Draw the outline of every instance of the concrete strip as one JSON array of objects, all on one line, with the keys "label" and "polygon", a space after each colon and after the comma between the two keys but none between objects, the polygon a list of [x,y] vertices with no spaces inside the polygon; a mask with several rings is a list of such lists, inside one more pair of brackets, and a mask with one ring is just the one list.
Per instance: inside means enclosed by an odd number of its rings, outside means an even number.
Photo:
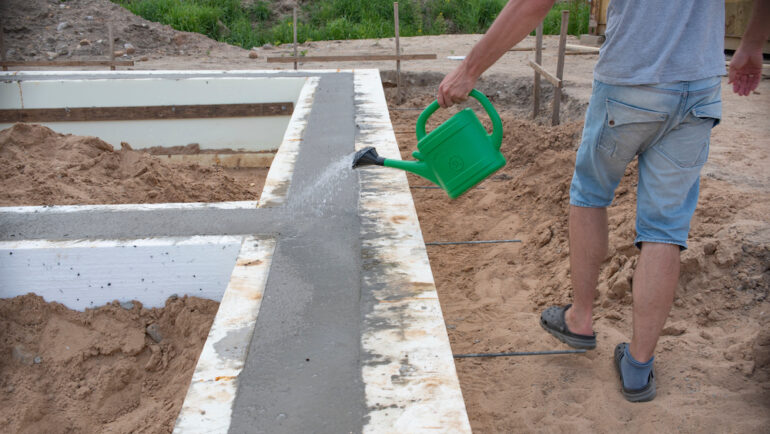
[{"label": "concrete strip", "polygon": [[232,405],[236,395],[238,384],[238,377],[245,363],[246,355],[260,308],[275,246],[275,240],[245,237],[235,267],[198,361],[183,405],[174,429],[174,433],[225,433],[229,428],[232,415]]},{"label": "concrete strip", "polygon": [[309,77],[302,89],[295,105],[294,111],[278,151],[271,165],[260,199],[260,207],[274,207],[285,203],[286,198],[294,170],[294,166],[299,152],[309,116],[313,105],[313,100],[319,81],[319,77]]},{"label": "concrete strip", "polygon": [[48,210],[41,206],[36,212],[0,212],[0,240],[41,239],[55,239],[64,240],[101,238],[106,239],[161,237],[168,236],[266,234],[276,233],[283,219],[270,209],[255,209],[253,202],[248,202],[248,208],[223,208],[206,204],[202,207],[171,206],[165,207],[124,207],[103,209],[87,207],[52,207]]},{"label": "concrete strip", "polygon": [[[402,171],[373,167],[360,169],[361,196],[359,204],[362,244],[362,311],[363,319],[361,343],[364,352],[362,372],[365,389],[368,421],[363,428],[363,432],[438,432],[471,433],[470,427],[434,282],[412,198],[405,175]],[[358,134],[356,138],[356,150],[373,145],[383,157],[401,159],[388,114],[387,107],[378,72],[368,70],[356,72],[356,97]]]},{"label": "concrete strip", "polygon": [[239,378],[239,385],[229,433],[331,432],[338,433],[360,432],[365,410],[360,368],[360,230],[357,209],[358,192],[356,178],[347,164],[334,174],[337,165],[352,153],[355,134],[353,86],[353,74],[335,74],[321,77],[297,161],[285,209],[287,221],[292,223],[291,235],[283,235],[278,241],[269,280],[244,369]]}]

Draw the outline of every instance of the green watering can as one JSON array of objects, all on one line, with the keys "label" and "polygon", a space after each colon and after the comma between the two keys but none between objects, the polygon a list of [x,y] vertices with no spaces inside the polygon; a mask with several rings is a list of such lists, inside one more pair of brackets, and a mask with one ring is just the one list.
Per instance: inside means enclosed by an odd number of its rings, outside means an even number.
[{"label": "green watering can", "polygon": [[377,165],[401,169],[417,174],[440,186],[453,199],[461,195],[505,165],[506,161],[500,150],[502,139],[502,122],[497,112],[487,98],[480,92],[474,89],[469,94],[481,103],[493,122],[493,132],[489,135],[471,108],[464,108],[430,133],[426,135],[425,126],[426,121],[439,107],[438,101],[433,101],[421,114],[416,123],[417,149],[412,155],[418,161],[407,161],[383,158],[378,155],[374,147],[368,147],[357,152],[353,162],[353,168],[370,165]]}]

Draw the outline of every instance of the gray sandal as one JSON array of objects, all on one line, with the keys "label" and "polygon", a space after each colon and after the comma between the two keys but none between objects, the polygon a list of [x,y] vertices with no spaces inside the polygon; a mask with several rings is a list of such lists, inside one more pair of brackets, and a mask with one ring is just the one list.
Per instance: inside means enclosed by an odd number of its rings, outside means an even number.
[{"label": "gray sandal", "polygon": [[561,341],[574,348],[583,349],[594,349],[596,346],[596,334],[588,335],[583,335],[572,333],[568,328],[564,316],[565,312],[573,305],[570,304],[563,307],[555,306],[550,307],[542,312],[540,325],[548,332]]},{"label": "gray sandal", "polygon": [[616,346],[614,353],[614,360],[615,366],[620,378],[621,386],[621,391],[626,400],[630,402],[645,402],[650,401],[656,397],[656,388],[654,374],[654,369],[650,372],[647,385],[640,389],[627,389],[624,385],[622,371],[620,365],[622,359],[625,355],[625,350],[628,345],[627,343],[621,343]]}]

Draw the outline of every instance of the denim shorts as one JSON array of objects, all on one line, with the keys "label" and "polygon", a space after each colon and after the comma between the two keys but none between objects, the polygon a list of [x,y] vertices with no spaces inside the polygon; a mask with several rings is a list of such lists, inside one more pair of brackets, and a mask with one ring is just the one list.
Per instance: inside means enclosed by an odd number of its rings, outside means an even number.
[{"label": "denim shorts", "polygon": [[721,77],[712,77],[700,80],[649,85],[619,86],[606,84],[595,80],[589,106],[587,111],[581,144],[577,153],[575,170],[570,190],[570,204],[581,207],[603,208],[611,205],[617,187],[629,163],[638,156],[638,182],[635,244],[639,247],[643,242],[676,244],[685,250],[691,219],[697,203],[701,170],[708,157],[711,130],[721,120]]}]

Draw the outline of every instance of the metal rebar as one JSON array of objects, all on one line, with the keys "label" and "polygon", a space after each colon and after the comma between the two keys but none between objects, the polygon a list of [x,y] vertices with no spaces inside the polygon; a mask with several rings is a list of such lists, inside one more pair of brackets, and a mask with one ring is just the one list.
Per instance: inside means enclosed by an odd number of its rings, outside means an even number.
[{"label": "metal rebar", "polygon": [[564,350],[544,351],[522,352],[513,352],[491,353],[481,353],[459,354],[453,354],[453,358],[464,358],[487,357],[501,357],[524,356],[550,355],[571,354],[576,354],[585,353],[586,349],[578,349],[576,350]]},{"label": "metal rebar", "polygon": [[483,244],[506,243],[511,243],[522,242],[521,240],[515,239],[508,240],[490,240],[468,241],[444,242],[426,242],[425,244],[426,246],[435,245],[444,245],[467,244]]}]

